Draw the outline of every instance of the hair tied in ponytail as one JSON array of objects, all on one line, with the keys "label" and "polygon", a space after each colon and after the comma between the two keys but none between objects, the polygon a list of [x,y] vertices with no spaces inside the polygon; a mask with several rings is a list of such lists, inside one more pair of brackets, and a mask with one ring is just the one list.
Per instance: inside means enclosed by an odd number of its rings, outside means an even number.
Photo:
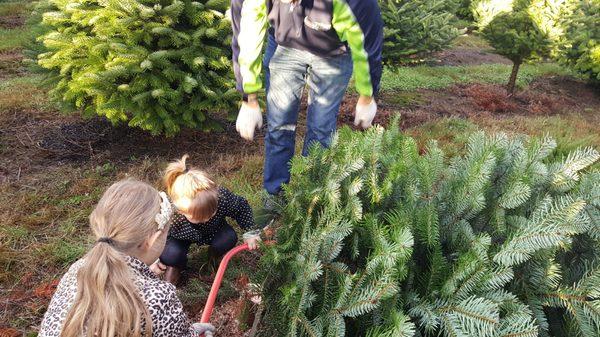
[{"label": "hair tied in ponytail", "polygon": [[108,237],[102,237],[97,240],[96,243],[108,243],[106,244],[112,245],[114,244],[114,240]]}]

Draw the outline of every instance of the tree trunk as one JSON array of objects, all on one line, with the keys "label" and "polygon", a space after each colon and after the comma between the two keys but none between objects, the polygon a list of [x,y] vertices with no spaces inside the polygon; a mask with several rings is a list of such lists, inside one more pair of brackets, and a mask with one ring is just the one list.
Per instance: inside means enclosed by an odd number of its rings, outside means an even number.
[{"label": "tree trunk", "polygon": [[507,89],[509,96],[512,96],[514,93],[515,86],[519,69],[520,69],[521,62],[514,62],[511,74],[508,85],[507,84]]}]

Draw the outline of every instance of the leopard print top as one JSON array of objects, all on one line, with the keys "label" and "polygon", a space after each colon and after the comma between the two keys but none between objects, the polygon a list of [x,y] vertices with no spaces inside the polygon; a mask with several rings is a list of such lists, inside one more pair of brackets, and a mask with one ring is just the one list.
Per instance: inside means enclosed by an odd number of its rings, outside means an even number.
[{"label": "leopard print top", "polygon": [[[153,325],[153,337],[174,336],[188,337],[197,336],[194,332],[191,324],[183,310],[182,304],[176,295],[175,287],[171,284],[161,280],[153,273],[145,263],[133,257],[126,256],[127,262],[133,272],[135,285],[141,290],[141,295],[149,310]],[[60,337],[62,326],[69,310],[73,304],[77,291],[77,272],[84,262],[83,258],[73,264],[61,280],[42,321],[38,337]]]}]

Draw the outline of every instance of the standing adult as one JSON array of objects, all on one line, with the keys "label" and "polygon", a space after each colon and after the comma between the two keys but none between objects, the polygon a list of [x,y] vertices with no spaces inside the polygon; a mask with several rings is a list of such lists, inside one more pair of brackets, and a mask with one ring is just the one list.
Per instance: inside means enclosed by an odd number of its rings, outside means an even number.
[{"label": "standing adult", "polygon": [[268,128],[265,141],[264,188],[272,196],[280,193],[282,184],[288,183],[290,178],[289,161],[294,156],[296,127],[303,89],[308,85],[307,127],[303,149],[303,156],[307,154],[311,145],[315,143],[328,147],[335,130],[339,108],[353,71],[356,89],[360,96],[356,106],[354,124],[363,128],[370,127],[378,108],[374,98],[378,91],[382,70],[383,23],[377,0],[232,0],[233,52],[233,61],[238,90],[243,93],[243,100],[235,127],[244,139],[252,140],[256,129],[262,127],[262,116],[256,93],[263,87],[261,57],[265,36],[268,30],[268,42],[264,58],[267,78],[267,118]]}]

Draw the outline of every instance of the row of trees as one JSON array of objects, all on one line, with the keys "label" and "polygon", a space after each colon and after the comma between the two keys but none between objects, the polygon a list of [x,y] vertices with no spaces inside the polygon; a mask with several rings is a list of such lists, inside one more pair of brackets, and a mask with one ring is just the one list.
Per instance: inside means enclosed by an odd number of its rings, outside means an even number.
[{"label": "row of trees", "polygon": [[292,181],[285,191],[288,203],[283,210],[282,226],[277,233],[277,245],[267,247],[261,263],[266,316],[263,321],[279,336],[456,337],[496,337],[519,336],[589,337],[600,336],[600,171],[584,171],[600,158],[600,154],[591,148],[581,149],[561,158],[554,154],[556,143],[551,139],[510,138],[503,134],[489,135],[478,133],[471,136],[463,156],[446,158],[435,142],[430,142],[422,155],[414,139],[401,134],[395,121],[388,132],[379,127],[360,133],[343,128],[336,137],[330,150],[314,148],[308,157],[295,157],[292,166]]},{"label": "row of trees", "polygon": [[[134,0],[112,1],[90,0],[41,0],[36,13],[38,24],[36,28],[38,45],[33,46],[31,57],[49,77],[53,87],[52,96],[68,110],[78,110],[89,116],[99,114],[116,124],[124,122],[157,134],[175,135],[183,126],[211,130],[221,126],[211,118],[215,111],[226,111],[232,118],[239,96],[234,87],[230,58],[231,28],[226,13],[229,0]],[[446,48],[461,32],[459,20],[475,20],[493,46],[513,60],[516,68],[529,58],[550,53],[566,64],[596,79],[600,76],[600,61],[599,0],[380,0],[385,26],[384,61],[388,64],[404,63],[420,59],[431,52]],[[514,9],[519,15],[497,15],[504,12],[510,13]]]},{"label": "row of trees", "polygon": [[594,82],[600,82],[600,1],[596,0],[480,0],[475,6],[471,4],[474,9],[474,17],[484,36],[497,52],[512,60],[514,64],[508,87],[509,93],[513,93],[517,74],[520,66],[523,62],[544,57],[550,57],[572,68]]},{"label": "row of trees", "polygon": [[[88,0],[41,0],[36,11],[38,44],[31,47],[30,54],[41,70],[47,74],[53,87],[50,95],[68,111],[82,111],[86,116],[101,115],[116,124],[123,123],[159,134],[173,135],[185,127],[213,130],[221,126],[211,118],[218,111],[228,112],[232,118],[240,95],[235,91],[230,59],[231,28],[226,14],[229,0],[134,0],[112,1]],[[381,0],[386,26],[385,59],[387,63],[399,62],[443,48],[459,34],[454,13],[458,8],[456,0]]]}]

